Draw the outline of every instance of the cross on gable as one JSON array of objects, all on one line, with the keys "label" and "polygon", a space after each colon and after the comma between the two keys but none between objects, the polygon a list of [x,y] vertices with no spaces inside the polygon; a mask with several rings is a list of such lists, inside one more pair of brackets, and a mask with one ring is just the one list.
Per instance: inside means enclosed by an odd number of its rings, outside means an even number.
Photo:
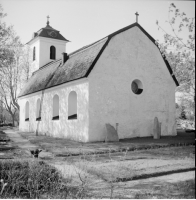
[{"label": "cross on gable", "polygon": [[138,12],[135,13],[136,17],[136,21],[138,24],[138,16],[139,16]]}]

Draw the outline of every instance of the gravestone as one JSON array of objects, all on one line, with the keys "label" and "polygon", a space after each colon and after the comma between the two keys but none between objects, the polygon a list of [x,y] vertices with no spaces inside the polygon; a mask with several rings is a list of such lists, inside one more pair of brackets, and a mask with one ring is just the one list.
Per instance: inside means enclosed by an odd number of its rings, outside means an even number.
[{"label": "gravestone", "polygon": [[105,142],[118,142],[119,140],[118,134],[116,130],[112,125],[108,124],[106,124],[106,135]]},{"label": "gravestone", "polygon": [[153,136],[154,139],[160,139],[161,131],[161,122],[160,124],[157,117],[155,117],[154,120]]}]

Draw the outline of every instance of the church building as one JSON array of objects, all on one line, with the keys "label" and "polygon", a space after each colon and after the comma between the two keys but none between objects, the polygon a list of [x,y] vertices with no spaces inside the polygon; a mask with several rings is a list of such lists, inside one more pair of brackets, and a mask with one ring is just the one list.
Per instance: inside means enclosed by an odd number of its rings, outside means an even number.
[{"label": "church building", "polygon": [[63,138],[83,142],[87,142],[104,141],[106,136],[106,124],[108,123],[115,127],[118,123],[118,133],[119,139],[138,137],[153,136],[153,126],[155,116],[161,123],[161,135],[176,135],[175,108],[175,89],[179,85],[167,60],[162,55],[155,41],[141,26],[138,22],[134,23],[115,32],[95,42],[69,54],[66,53],[66,46],[69,41],[50,25],[48,20],[46,27],[41,29],[33,34],[33,38],[27,43],[31,49],[31,77],[19,95],[20,115],[19,131],[35,132],[35,134]]}]

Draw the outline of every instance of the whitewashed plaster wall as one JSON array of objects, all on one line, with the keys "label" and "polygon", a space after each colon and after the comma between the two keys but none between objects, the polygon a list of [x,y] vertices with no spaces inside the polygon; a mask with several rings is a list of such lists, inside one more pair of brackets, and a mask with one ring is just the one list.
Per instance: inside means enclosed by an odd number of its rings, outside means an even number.
[{"label": "whitewashed plaster wall", "polygon": [[[37,70],[44,65],[53,60],[50,59],[50,47],[53,46],[56,48],[56,60],[62,57],[62,53],[65,52],[66,52],[66,41],[58,40],[50,38],[38,37],[29,44],[30,48],[30,56],[31,60],[30,75],[31,76],[33,72]],[[34,46],[36,49],[36,58],[33,62],[33,50]]]},{"label": "whitewashed plaster wall", "polygon": [[50,59],[50,47],[53,46],[56,48],[56,59],[58,59],[62,57],[62,53],[65,52],[66,52],[66,43],[68,42],[60,40],[59,40],[48,38],[40,37],[40,48],[39,63],[39,67],[40,67],[44,65],[51,61],[54,61]]},{"label": "whitewashed plaster wall", "polygon": [[[20,119],[19,130],[22,131],[34,132],[38,131],[39,135],[40,134],[56,137],[65,138],[78,141],[87,142],[89,138],[88,137],[89,116],[88,115],[89,93],[88,94],[89,89],[89,85],[87,80],[81,79],[81,80],[70,83],[65,84],[48,89],[44,91],[43,98],[41,118],[41,121],[36,121],[36,107],[37,99],[42,97],[42,93],[38,92],[24,97],[19,98],[20,112]],[[71,91],[75,91],[77,94],[77,114],[78,116],[76,120],[68,120],[68,96]],[[53,96],[57,94],[59,97],[59,120],[52,120],[52,116],[53,108],[52,110],[53,100]],[[29,121],[25,121],[25,105],[28,100],[29,102],[29,107],[30,111],[29,117]]]},{"label": "whitewashed plaster wall", "polygon": [[[29,55],[31,63],[29,70],[30,70],[29,75],[31,76],[33,72],[39,69],[39,63],[40,47],[40,42],[37,38],[31,46],[30,44],[30,57]],[[33,50],[34,46],[36,50],[35,53],[35,59],[33,62]]]},{"label": "whitewashed plaster wall", "polygon": [[[97,62],[89,77],[89,141],[103,141],[105,137],[105,124],[109,123],[115,127],[117,122],[119,123],[118,132],[120,138],[142,137],[147,136],[152,136],[153,132],[153,126],[154,118],[157,117],[162,124],[162,130],[161,135],[176,135],[175,122],[175,90],[176,86],[168,70],[158,49],[138,27],[134,27],[113,37]],[[144,92],[140,95],[134,94],[131,89],[131,82],[136,79],[142,81]]]}]

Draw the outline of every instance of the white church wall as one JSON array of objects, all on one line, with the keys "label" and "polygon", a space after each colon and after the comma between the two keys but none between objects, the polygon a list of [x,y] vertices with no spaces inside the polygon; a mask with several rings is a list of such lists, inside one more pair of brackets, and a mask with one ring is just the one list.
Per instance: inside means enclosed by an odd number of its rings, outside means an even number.
[{"label": "white church wall", "polygon": [[41,67],[51,61],[53,61],[54,60],[50,59],[50,47],[53,46],[56,48],[56,60],[60,58],[61,58],[63,52],[66,52],[66,42],[64,41],[59,40],[61,41],[59,41],[54,39],[48,38],[46,38],[40,37],[40,50],[39,61],[40,59],[39,63],[39,67]]},{"label": "white church wall", "polygon": [[[124,138],[152,136],[153,132],[153,121],[156,116],[162,124],[162,135],[176,135],[175,124],[175,90],[176,86],[168,70],[158,49],[149,39],[146,35],[142,33],[138,27],[134,27],[113,37],[97,62],[89,77],[89,141],[103,141],[105,137],[105,124],[109,123],[115,127],[117,122],[119,124],[118,129],[119,137]],[[131,89],[132,81],[136,79],[141,80],[143,87],[143,92],[139,95],[133,93]]]},{"label": "white church wall", "polygon": [[[22,131],[34,132],[38,131],[38,134],[48,135],[49,136],[65,138],[73,140],[87,142],[88,140],[88,127],[89,123],[88,108],[89,99],[88,86],[88,81],[81,79],[81,80],[70,83],[65,84],[58,86],[45,90],[43,95],[39,92],[23,97],[19,98],[20,112],[20,121],[19,130]],[[77,119],[68,120],[68,96],[72,90],[77,93]],[[52,120],[53,116],[53,97],[58,94],[59,100],[59,120]],[[41,103],[42,110],[41,117],[41,121],[36,121],[36,104],[38,98],[43,99],[43,103]],[[25,105],[28,100],[29,102],[29,121],[25,121],[24,117],[25,109]]]},{"label": "white church wall", "polygon": [[[39,65],[40,49],[40,42],[37,38],[32,45],[30,47],[30,58],[31,64],[29,70],[30,68],[30,73],[29,71],[30,76],[31,76],[33,72],[39,69]],[[33,49],[35,46],[35,60],[33,60]]]}]

